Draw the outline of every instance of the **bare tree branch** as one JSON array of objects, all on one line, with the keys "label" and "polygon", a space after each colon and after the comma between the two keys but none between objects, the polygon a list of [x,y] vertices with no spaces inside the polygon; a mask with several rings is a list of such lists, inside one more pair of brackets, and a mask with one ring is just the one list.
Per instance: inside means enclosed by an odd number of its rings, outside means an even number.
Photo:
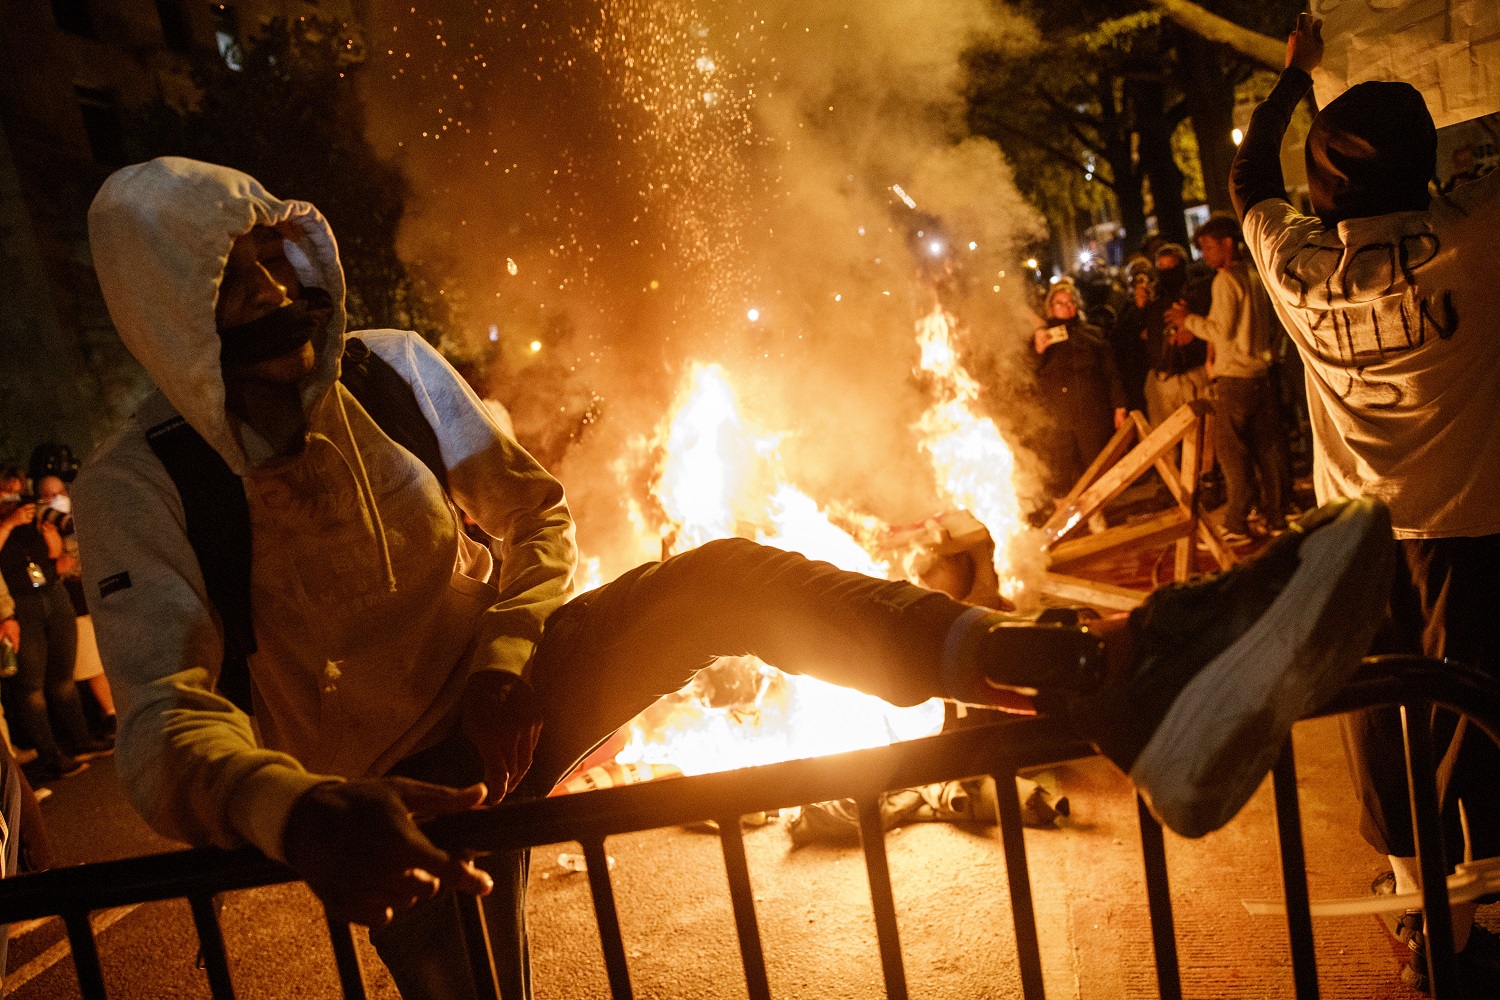
[{"label": "bare tree branch", "polygon": [[1284,67],[1286,46],[1283,41],[1246,28],[1213,13],[1191,0],[1150,0],[1168,17],[1185,29],[1211,42],[1224,45],[1252,60],[1278,72]]},{"label": "bare tree branch", "polygon": [[1053,145],[1021,129],[997,120],[991,120],[986,124],[995,129],[1007,133],[1035,148],[1047,158],[1067,167],[1086,177],[1100,182],[1114,190],[1115,185],[1113,179],[1106,179],[1098,170],[1091,170],[1072,156]]}]

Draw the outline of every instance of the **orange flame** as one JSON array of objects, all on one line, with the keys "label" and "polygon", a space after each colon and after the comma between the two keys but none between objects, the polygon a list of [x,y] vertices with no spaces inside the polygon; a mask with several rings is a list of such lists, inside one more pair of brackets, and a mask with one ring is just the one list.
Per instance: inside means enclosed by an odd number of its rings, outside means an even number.
[{"label": "orange flame", "polygon": [[1015,462],[1013,453],[992,420],[974,413],[981,387],[960,364],[953,338],[955,320],[939,306],[918,322],[919,369],[930,374],[935,401],[914,426],[920,437],[919,446],[930,456],[939,487],[956,506],[967,510],[986,526],[995,542],[995,567],[1006,596],[1014,596],[1022,582],[1009,570],[1012,543],[1027,531],[1014,484]]},{"label": "orange flame", "polygon": [[[632,500],[628,516],[645,533],[654,515],[663,553],[678,553],[717,538],[741,535],[879,578],[890,578],[892,569],[840,524],[856,524],[861,539],[889,533],[877,518],[831,512],[786,479],[778,451],[780,435],[746,425],[725,369],[717,365],[694,365],[671,414],[651,441],[638,443],[662,455],[650,486],[657,510]],[[944,710],[939,700],[900,710],[873,697],[802,676],[786,675],[753,657],[727,657],[630,723],[630,742],[615,758],[620,763],[670,764],[691,775],[880,745],[937,732]],[[953,336],[954,320],[939,307],[918,322],[919,368],[927,374],[934,401],[913,428],[932,463],[939,493],[980,520],[996,541],[996,571],[1013,593],[1019,584],[1007,571],[1011,543],[1025,531],[1013,483],[1014,455],[991,420],[975,413],[981,388],[961,365]],[[736,694],[726,702],[720,695],[725,686]]]}]

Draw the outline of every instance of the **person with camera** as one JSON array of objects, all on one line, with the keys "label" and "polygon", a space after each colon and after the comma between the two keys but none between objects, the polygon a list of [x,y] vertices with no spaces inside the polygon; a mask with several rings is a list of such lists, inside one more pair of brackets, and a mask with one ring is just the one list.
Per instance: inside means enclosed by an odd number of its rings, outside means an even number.
[{"label": "person with camera", "polygon": [[[62,541],[54,525],[37,522],[36,497],[23,494],[24,482],[19,475],[10,475],[0,486],[0,573],[15,605],[17,673],[11,682],[16,687],[16,710],[38,752],[38,766],[47,781],[68,777],[83,771],[86,760],[112,752],[113,742],[90,735],[73,678],[77,644],[77,634],[72,603],[58,579],[57,560],[64,557]],[[50,720],[55,716],[62,731],[60,740]]]}]

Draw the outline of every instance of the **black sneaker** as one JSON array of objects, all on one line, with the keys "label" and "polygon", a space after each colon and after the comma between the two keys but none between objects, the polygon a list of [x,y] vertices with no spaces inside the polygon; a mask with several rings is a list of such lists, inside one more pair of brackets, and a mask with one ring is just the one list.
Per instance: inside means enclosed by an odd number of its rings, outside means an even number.
[{"label": "black sneaker", "polygon": [[77,743],[72,749],[72,755],[78,760],[87,761],[111,755],[115,752],[115,740],[101,737],[90,737]]},{"label": "black sneaker", "polygon": [[1385,611],[1395,555],[1388,509],[1376,500],[1345,500],[1326,505],[1270,544],[1258,557],[1203,580],[1160,588],[1130,615],[1129,627],[1137,661],[1130,676],[1112,679],[1094,693],[1075,698],[1068,708],[1076,729],[1131,777],[1159,820],[1182,836],[1198,837],[1220,828],[1238,812],[1276,761],[1295,721],[1325,704],[1344,685],[1367,650]]},{"label": "black sneaker", "polygon": [[[1401,912],[1382,912],[1374,915],[1390,938],[1402,983],[1424,994],[1430,994],[1422,909],[1418,907]],[[1394,871],[1387,870],[1376,877],[1371,884],[1371,892],[1375,895],[1394,895],[1396,890]]]},{"label": "black sneaker", "polygon": [[77,775],[88,768],[88,764],[68,754],[59,753],[51,756],[44,756],[37,765],[44,781],[51,781],[64,779]]}]

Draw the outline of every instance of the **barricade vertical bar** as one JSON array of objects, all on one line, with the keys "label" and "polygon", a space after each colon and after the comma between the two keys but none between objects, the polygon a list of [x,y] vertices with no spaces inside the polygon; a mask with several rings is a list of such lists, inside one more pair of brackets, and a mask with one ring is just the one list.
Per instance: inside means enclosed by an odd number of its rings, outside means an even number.
[{"label": "barricade vertical bar", "polygon": [[456,901],[471,967],[471,974],[476,1000],[500,1000],[498,982],[481,898],[476,896],[458,896]]},{"label": "barricade vertical bar", "polygon": [[745,850],[738,816],[724,816],[717,819],[749,998],[753,1000],[771,1000]]},{"label": "barricade vertical bar", "polygon": [[1434,780],[1435,765],[1428,722],[1433,708],[1428,702],[1402,704],[1401,713],[1414,837],[1423,883],[1424,931],[1426,937],[1428,968],[1434,1000],[1453,996],[1454,981],[1453,939],[1446,881],[1448,868]]},{"label": "barricade vertical bar", "polygon": [[617,1000],[632,1000],[633,996],[620,926],[608,869],[608,861],[602,838],[592,838],[580,841],[584,855],[599,928],[604,957],[612,995]]},{"label": "barricade vertical bar", "polygon": [[108,1000],[97,947],[88,911],[75,911],[61,914],[68,934],[81,994],[84,1000]]},{"label": "barricade vertical bar", "polygon": [[872,798],[857,799],[860,835],[871,893],[879,948],[887,997],[891,1000],[907,1000],[907,988],[899,938],[899,932],[884,840],[884,829],[880,809],[879,795]]},{"label": "barricade vertical bar", "polygon": [[208,979],[211,993],[215,1000],[233,1000],[235,995],[229,968],[226,948],[218,917],[219,908],[213,896],[195,895],[188,898],[200,946],[200,954]]},{"label": "barricade vertical bar", "polygon": [[367,1000],[366,987],[355,944],[353,928],[350,924],[328,918],[327,923],[337,971],[344,1000]]},{"label": "barricade vertical bar", "polygon": [[1045,997],[1038,938],[1020,808],[1013,770],[992,774],[996,786],[997,818],[1003,847],[1024,1000],[1040,1000]]},{"label": "barricade vertical bar", "polygon": [[1290,947],[1292,953],[1295,993],[1298,1000],[1317,1000],[1319,993],[1315,947],[1312,928],[1301,825],[1293,742],[1289,737],[1273,770],[1273,785]]},{"label": "barricade vertical bar", "polygon": [[1162,828],[1146,807],[1144,800],[1137,796],[1138,823],[1141,838],[1143,861],[1159,994],[1162,1000],[1181,1000],[1181,982],[1175,938],[1175,924],[1170,896]]}]

